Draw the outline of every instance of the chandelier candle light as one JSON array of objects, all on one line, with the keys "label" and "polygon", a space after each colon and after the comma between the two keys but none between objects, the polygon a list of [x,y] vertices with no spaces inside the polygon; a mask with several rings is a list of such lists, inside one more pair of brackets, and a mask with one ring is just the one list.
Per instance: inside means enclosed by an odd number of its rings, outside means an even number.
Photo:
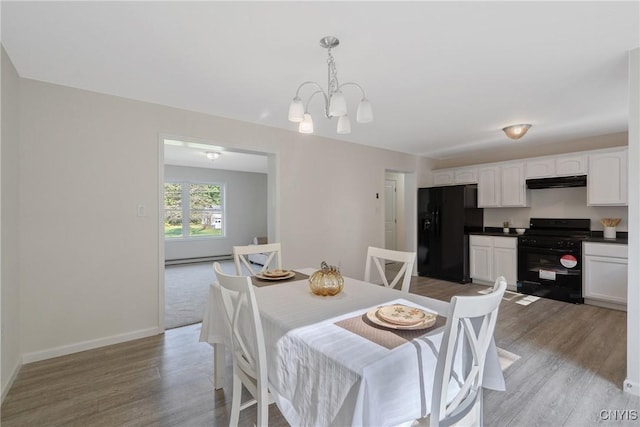
[{"label": "chandelier candle light", "polygon": [[[327,118],[338,117],[337,134],[351,134],[351,124],[347,112],[346,101],[341,88],[348,86],[354,86],[361,90],[362,98],[358,106],[356,119],[358,123],[368,123],[373,121],[373,114],[372,107],[365,95],[364,89],[358,84],[354,82],[339,84],[335,62],[330,49],[339,45],[339,40],[332,36],[326,36],[320,40],[320,45],[328,50],[327,64],[328,68],[328,86],[326,92],[317,82],[307,81],[299,85],[295,96],[290,104],[288,117],[289,121],[299,123],[298,132],[309,134],[314,132],[312,117],[308,111],[309,104],[316,94],[321,94],[324,99],[324,113]],[[300,90],[307,85],[314,86],[317,90],[311,94],[305,105],[300,97]]]}]

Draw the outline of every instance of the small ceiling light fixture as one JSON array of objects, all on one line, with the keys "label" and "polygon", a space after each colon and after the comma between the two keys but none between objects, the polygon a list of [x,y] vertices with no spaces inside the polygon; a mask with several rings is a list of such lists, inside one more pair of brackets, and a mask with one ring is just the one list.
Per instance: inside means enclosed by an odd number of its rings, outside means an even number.
[{"label": "small ceiling light fixture", "polygon": [[515,140],[519,139],[524,136],[532,125],[530,124],[518,124],[514,125],[508,126],[502,129],[508,137]]},{"label": "small ceiling light fixture", "polygon": [[217,152],[206,152],[206,157],[212,161],[214,161],[220,157],[221,155],[221,153]]},{"label": "small ceiling light fixture", "polygon": [[[346,101],[341,88],[348,86],[354,86],[360,89],[362,97],[357,109],[356,117],[357,123],[368,123],[373,121],[373,114],[372,107],[365,95],[364,89],[358,84],[354,82],[339,84],[335,62],[330,49],[339,45],[339,40],[332,36],[326,36],[320,40],[320,45],[328,50],[328,87],[326,92],[317,82],[307,81],[299,85],[295,96],[290,104],[288,116],[289,121],[299,123],[298,132],[303,133],[314,133],[313,120],[308,111],[309,104],[316,94],[322,94],[324,101],[324,112],[326,118],[338,117],[337,134],[351,134],[351,124],[348,117]],[[307,85],[313,85],[316,89],[309,97],[305,105],[300,97],[300,90]]]}]

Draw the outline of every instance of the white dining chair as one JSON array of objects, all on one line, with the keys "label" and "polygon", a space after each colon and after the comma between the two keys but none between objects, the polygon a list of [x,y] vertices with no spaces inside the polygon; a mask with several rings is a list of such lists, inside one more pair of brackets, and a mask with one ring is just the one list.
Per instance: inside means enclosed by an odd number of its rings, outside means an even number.
[{"label": "white dining chair", "polygon": [[[257,426],[262,427],[268,425],[268,406],[272,399],[268,391],[268,385],[266,351],[261,320],[250,277],[229,275],[223,272],[220,264],[216,262],[214,268],[218,280],[225,324],[233,358],[233,388],[230,426],[238,426],[240,411],[257,403]],[[242,386],[244,385],[254,399],[241,403]]]},{"label": "white dining chair", "polygon": [[[501,276],[497,279],[493,292],[485,295],[452,297],[450,304],[451,311],[447,319],[436,366],[429,424],[432,427],[456,425],[483,425],[482,388],[485,361],[488,349],[492,340],[498,313],[499,306],[507,286],[505,278]],[[463,367],[465,373],[462,377],[454,372],[454,357],[457,349],[466,344],[470,359],[470,364]],[[455,384],[460,388],[451,400],[450,396],[450,387]]]},{"label": "white dining chair", "polygon": [[[238,246],[233,246],[233,256],[236,268],[236,273],[239,275],[244,275],[242,267],[244,266],[249,272],[251,276],[257,273],[266,271],[271,268],[280,269],[282,268],[281,252],[281,243],[269,243],[269,244]],[[250,262],[247,257],[252,254],[262,254],[266,255],[266,260],[262,266]]]},{"label": "white dining chair", "polygon": [[[382,279],[383,283],[386,287],[394,288],[402,277],[401,291],[408,293],[409,291],[411,276],[416,257],[416,252],[405,252],[379,248],[373,247],[368,247],[365,269],[365,273],[364,282],[371,282],[371,274],[372,264],[376,266],[379,275]],[[390,261],[402,263],[401,267],[391,282],[388,281],[385,272],[385,261]]]}]

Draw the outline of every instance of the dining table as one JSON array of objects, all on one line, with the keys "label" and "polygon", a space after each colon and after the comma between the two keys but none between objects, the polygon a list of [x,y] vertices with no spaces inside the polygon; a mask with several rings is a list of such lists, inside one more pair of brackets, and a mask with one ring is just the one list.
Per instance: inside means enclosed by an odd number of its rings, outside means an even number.
[{"label": "dining table", "polygon": [[[448,302],[406,292],[344,276],[344,289],[336,296],[318,296],[311,292],[308,278],[316,268],[295,269],[295,277],[280,281],[263,281],[253,277],[254,291],[261,318],[266,348],[269,390],[284,417],[293,426],[397,426],[429,415],[436,366],[446,318],[451,310]],[[229,344],[219,294],[219,285],[214,282],[211,286],[199,340],[214,345],[214,380],[216,388],[221,388],[223,383],[225,346]],[[436,322],[432,327],[421,329],[386,328],[371,321],[371,315],[377,308],[395,304],[416,308],[436,316]],[[505,385],[496,347],[492,340],[485,362],[483,388],[504,391]],[[461,379],[470,362],[464,346],[459,346],[454,359],[455,372]]]}]

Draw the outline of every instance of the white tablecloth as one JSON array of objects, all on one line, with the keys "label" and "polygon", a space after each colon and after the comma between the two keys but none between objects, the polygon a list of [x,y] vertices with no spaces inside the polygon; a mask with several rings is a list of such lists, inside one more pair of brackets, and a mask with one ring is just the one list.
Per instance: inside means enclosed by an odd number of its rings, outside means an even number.
[{"label": "white tablecloth", "polygon": [[[342,293],[334,297],[319,297],[311,293],[306,280],[255,288],[255,294],[260,309],[267,350],[270,389],[281,411],[291,425],[299,426],[358,425],[394,425],[424,416],[430,412],[431,394],[438,350],[442,336],[442,330],[414,340],[390,350],[338,326],[334,323],[365,313],[370,308],[383,304],[398,302],[423,308],[447,316],[449,303],[413,294],[403,294],[399,291],[345,277],[345,287]],[[204,320],[200,340],[213,343],[225,343],[225,330],[213,287]],[[504,381],[495,347],[491,345],[485,366],[484,387],[504,391]],[[298,271],[311,275],[314,269],[303,269]],[[461,370],[462,363],[459,355],[456,363]]]}]

